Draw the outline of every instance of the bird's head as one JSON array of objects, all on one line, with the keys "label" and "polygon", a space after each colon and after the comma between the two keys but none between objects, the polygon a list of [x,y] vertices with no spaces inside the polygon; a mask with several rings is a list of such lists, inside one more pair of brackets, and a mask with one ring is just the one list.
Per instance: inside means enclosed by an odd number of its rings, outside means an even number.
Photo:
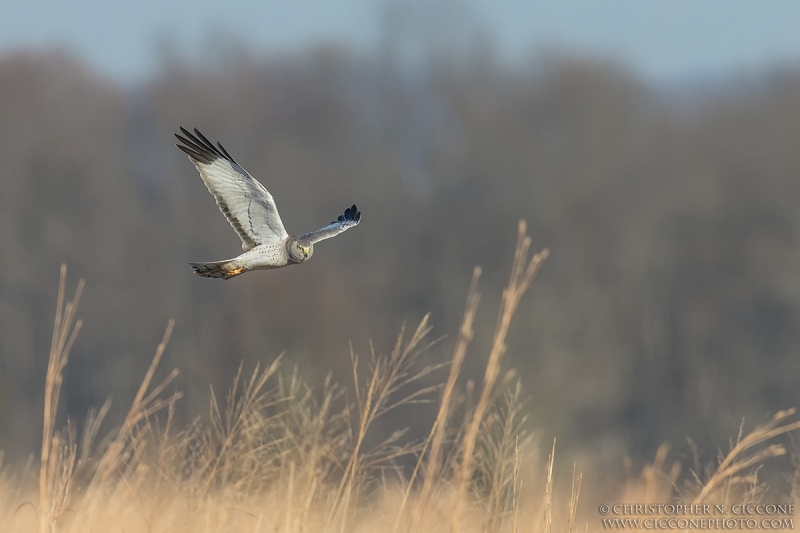
[{"label": "bird's head", "polygon": [[293,261],[300,263],[305,261],[309,259],[313,254],[313,244],[305,242],[299,241],[295,241],[291,243],[289,252],[291,257]]}]

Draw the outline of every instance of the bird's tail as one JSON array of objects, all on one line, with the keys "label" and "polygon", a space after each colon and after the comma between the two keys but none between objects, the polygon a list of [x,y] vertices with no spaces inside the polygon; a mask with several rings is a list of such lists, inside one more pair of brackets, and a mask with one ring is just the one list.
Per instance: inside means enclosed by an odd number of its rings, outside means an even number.
[{"label": "bird's tail", "polygon": [[227,261],[188,263],[196,275],[209,278],[220,278],[226,280],[243,273],[245,269],[235,265],[234,261],[229,260]]}]

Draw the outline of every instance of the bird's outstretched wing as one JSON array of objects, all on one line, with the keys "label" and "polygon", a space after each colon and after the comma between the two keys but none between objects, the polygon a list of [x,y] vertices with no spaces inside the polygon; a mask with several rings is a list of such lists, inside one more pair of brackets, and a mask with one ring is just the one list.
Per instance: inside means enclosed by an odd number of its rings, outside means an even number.
[{"label": "bird's outstretched wing", "polygon": [[322,240],[333,237],[359,224],[361,216],[355,204],[351,207],[346,209],[343,215],[340,215],[337,220],[322,228],[316,231],[304,234],[298,237],[298,241],[306,243],[313,244]]},{"label": "bird's outstretched wing", "polygon": [[242,247],[246,251],[260,244],[268,244],[280,242],[288,236],[282,222],[272,195],[231,157],[219,142],[216,147],[195,127],[194,135],[182,127],[180,129],[184,136],[174,134],[182,144],[177,144],[178,148],[185,152],[198,169],[205,184],[216,200],[217,205],[242,240]]}]

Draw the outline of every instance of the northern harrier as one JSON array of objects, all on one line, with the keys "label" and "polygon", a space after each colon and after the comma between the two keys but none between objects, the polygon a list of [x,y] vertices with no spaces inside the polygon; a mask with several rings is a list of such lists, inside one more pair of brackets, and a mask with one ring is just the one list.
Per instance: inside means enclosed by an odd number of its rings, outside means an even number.
[{"label": "northern harrier", "polygon": [[199,171],[204,183],[215,198],[218,206],[241,239],[245,253],[226,261],[198,263],[189,263],[195,274],[205,277],[228,279],[251,270],[278,268],[307,261],[312,256],[314,243],[335,236],[360,222],[361,214],[354,205],[346,210],[337,220],[316,231],[297,236],[290,236],[285,230],[272,195],[231,157],[219,142],[216,147],[195,127],[193,134],[181,127],[182,136],[175,134],[181,143],[176,145],[188,155]]}]

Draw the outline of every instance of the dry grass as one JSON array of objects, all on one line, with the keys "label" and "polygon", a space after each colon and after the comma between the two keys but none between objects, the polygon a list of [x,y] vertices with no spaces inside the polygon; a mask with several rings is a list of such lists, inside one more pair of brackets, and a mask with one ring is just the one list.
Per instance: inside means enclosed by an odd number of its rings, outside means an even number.
[{"label": "dry grass", "polygon": [[[66,269],[62,268],[52,346],[46,380],[43,435],[37,493],[30,464],[13,478],[7,469],[0,478],[0,530],[6,532],[163,531],[342,532],[349,531],[436,532],[573,531],[603,529],[599,517],[589,508],[582,514],[579,508],[583,477],[573,464],[571,484],[559,498],[554,476],[555,440],[544,470],[532,468],[530,437],[526,434],[522,392],[512,373],[501,371],[506,339],[517,307],[547,255],[547,250],[529,258],[530,241],[522,221],[511,276],[504,293],[482,383],[461,387],[460,373],[473,337],[473,327],[480,296],[477,289],[481,270],[476,268],[468,294],[465,314],[442,387],[421,387],[418,383],[443,365],[424,365],[422,356],[430,345],[428,317],[409,333],[403,327],[392,350],[384,356],[372,350],[365,358],[352,352],[352,402],[342,388],[328,381],[320,391],[306,385],[297,372],[282,374],[279,360],[245,378],[242,367],[224,401],[212,398],[208,417],[177,431],[171,414],[181,394],[163,395],[178,371],[171,372],[161,384],[150,386],[172,331],[171,321],[121,427],[97,443],[108,404],[90,415],[79,438],[72,422],[62,430],[55,429],[63,370],[81,325],[75,315],[83,285],[81,280],[72,300],[65,303]],[[788,422],[794,411],[785,411],[740,437],[715,467],[680,484],[680,465],[667,466],[668,449],[664,447],[616,501],[636,502],[725,502],[757,500],[762,494],[754,469],[765,460],[787,452],[775,439],[800,427],[800,422]],[[372,432],[377,420],[398,407],[425,401],[438,401],[438,411],[427,438],[415,443],[400,429],[377,441]],[[417,458],[411,473],[396,466],[398,458]],[[474,406],[464,398],[474,393]]]}]

